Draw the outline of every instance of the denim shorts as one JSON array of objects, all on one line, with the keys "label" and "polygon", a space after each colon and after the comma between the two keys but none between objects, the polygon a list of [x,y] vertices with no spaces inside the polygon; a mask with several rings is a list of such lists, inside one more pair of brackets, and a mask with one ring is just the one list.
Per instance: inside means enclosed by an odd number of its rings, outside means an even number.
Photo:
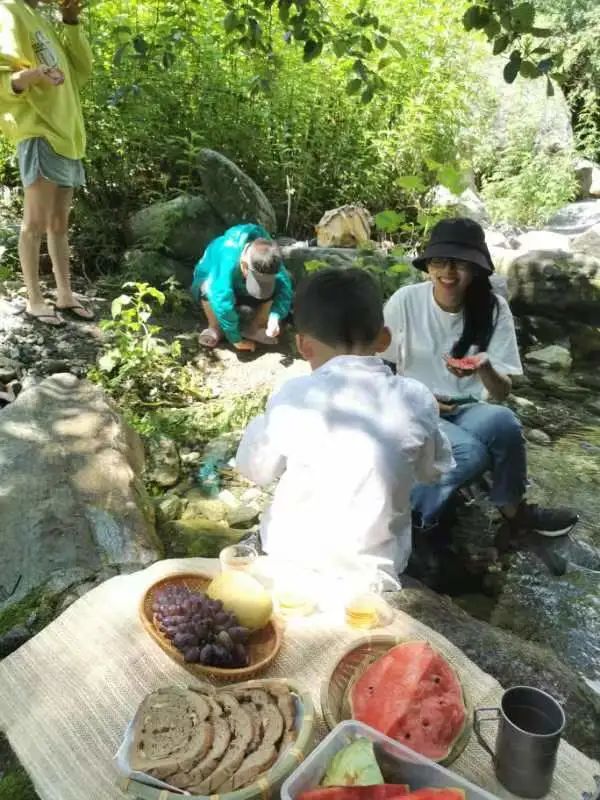
[{"label": "denim shorts", "polygon": [[77,188],[85,185],[85,173],[81,160],[68,158],[57,154],[46,140],[40,137],[36,137],[23,140],[17,144],[17,154],[21,179],[24,186],[28,187],[41,177],[63,188]]}]

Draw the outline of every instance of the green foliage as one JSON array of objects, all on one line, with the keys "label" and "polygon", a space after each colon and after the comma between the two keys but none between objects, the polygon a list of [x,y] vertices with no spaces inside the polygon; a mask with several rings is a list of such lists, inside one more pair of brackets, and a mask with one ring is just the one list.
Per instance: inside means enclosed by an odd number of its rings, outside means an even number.
[{"label": "green foliage", "polygon": [[4,774],[0,779],[0,800],[40,800],[25,770],[21,766],[17,766]]},{"label": "green foliage", "polygon": [[556,43],[560,42],[564,50],[564,61],[562,69],[562,85],[573,113],[575,131],[580,149],[592,158],[600,159],[600,7],[596,0],[537,0],[536,4],[540,11],[548,15],[554,27],[563,27],[560,39],[556,38]]},{"label": "green foliage", "polygon": [[111,303],[111,320],[103,320],[99,325],[107,333],[108,345],[98,360],[97,366],[91,370],[89,377],[103,386],[130,415],[138,415],[151,407],[184,405],[203,395],[195,385],[197,378],[189,367],[181,364],[181,346],[178,340],[169,343],[158,335],[162,328],[151,321],[156,306],[164,306],[165,293],[146,283],[126,283],[122,288],[134,290],[129,294],[122,294]]},{"label": "green foliage", "polygon": [[573,167],[573,156],[571,152],[547,152],[536,149],[533,133],[514,128],[508,145],[496,160],[496,165],[488,176],[483,178],[482,196],[494,221],[534,227],[545,223],[554,211],[575,198],[577,190],[577,183]]},{"label": "green foliage", "polygon": [[545,41],[555,33],[555,27],[543,27],[536,24],[536,9],[534,3],[508,0],[474,0],[464,13],[463,22],[466,31],[482,31],[492,45],[493,54],[498,55],[512,49],[503,71],[504,78],[507,83],[512,83],[518,75],[530,79],[546,76],[548,94],[553,94],[553,89],[550,74],[558,79],[563,61],[563,51],[560,41],[555,41],[551,46]]},{"label": "green foliage", "polygon": [[148,410],[134,415],[129,415],[128,420],[143,437],[151,437],[163,434],[177,441],[198,446],[223,434],[244,429],[252,418],[264,411],[270,390],[266,387],[251,394],[229,397],[225,400],[214,399],[192,404],[184,408],[160,408]]},{"label": "green foliage", "polygon": [[[378,17],[378,34],[371,21],[362,28],[363,13],[339,0],[328,2],[325,14],[337,30],[347,29],[350,38],[371,37],[373,47],[367,58],[342,54],[342,40],[326,44],[318,58],[305,59],[302,51],[289,45],[285,37],[291,23],[282,21],[276,4],[259,27],[270,43],[270,51],[233,42],[242,35],[238,27],[227,33],[223,27],[222,0],[188,5],[166,0],[153,7],[103,0],[86,11],[87,26],[95,54],[94,76],[82,97],[88,135],[88,189],[78,196],[74,217],[74,248],[88,273],[118,271],[123,247],[122,224],[130,213],[154,201],[171,199],[183,191],[194,194],[201,188],[196,158],[201,147],[211,147],[228,155],[259,183],[275,206],[280,222],[294,236],[310,235],[323,210],[353,200],[372,208],[401,207],[409,191],[396,179],[412,174],[427,182],[427,159],[452,164],[462,144],[460,134],[471,118],[473,99],[479,91],[475,77],[482,48],[477,39],[462,30],[464,5],[445,0],[389,2],[373,0],[367,13]],[[388,89],[374,91],[371,103],[361,103],[374,75],[385,76]],[[233,5],[226,10],[230,26],[247,9]],[[348,96],[342,87],[348,82],[357,92]]]}]

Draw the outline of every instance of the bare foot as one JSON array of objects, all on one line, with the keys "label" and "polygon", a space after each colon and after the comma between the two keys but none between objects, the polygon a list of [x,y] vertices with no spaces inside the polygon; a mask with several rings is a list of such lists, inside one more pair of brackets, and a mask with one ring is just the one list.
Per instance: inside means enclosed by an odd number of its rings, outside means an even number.
[{"label": "bare foot", "polygon": [[94,320],[94,313],[85,306],[75,295],[71,294],[72,295],[58,296],[57,294],[56,310],[67,312],[71,317],[86,321]]},{"label": "bare foot", "polygon": [[28,303],[25,310],[25,315],[31,319],[47,325],[57,327],[64,324],[63,318],[51,307],[43,303],[30,304]]}]

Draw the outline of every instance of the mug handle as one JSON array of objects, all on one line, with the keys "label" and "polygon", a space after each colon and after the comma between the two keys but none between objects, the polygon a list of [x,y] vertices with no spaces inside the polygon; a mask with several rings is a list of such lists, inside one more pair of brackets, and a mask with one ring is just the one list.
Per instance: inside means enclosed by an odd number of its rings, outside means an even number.
[{"label": "mug handle", "polygon": [[[490,722],[497,721],[500,717],[500,708],[481,708],[474,710],[474,721],[473,725],[476,736],[479,743],[489,754],[494,762],[496,758],[495,754],[484,738],[481,729],[481,724],[485,722]],[[495,715],[485,717],[481,715],[488,713]]]}]

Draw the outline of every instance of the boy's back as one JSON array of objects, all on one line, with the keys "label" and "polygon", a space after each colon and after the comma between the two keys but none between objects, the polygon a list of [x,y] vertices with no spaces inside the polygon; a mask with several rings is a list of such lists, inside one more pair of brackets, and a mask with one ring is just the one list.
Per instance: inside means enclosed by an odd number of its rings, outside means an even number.
[{"label": "boy's back", "polygon": [[379,357],[360,355],[340,355],[327,361],[308,376],[291,380],[270,400],[265,414],[251,422],[238,451],[237,468],[250,479],[264,486],[280,476],[272,505],[263,516],[261,534],[265,551],[271,555],[315,566],[329,564],[355,566],[357,556],[370,555],[390,570],[403,571],[411,549],[410,491],[415,480],[434,480],[452,463],[449,447],[439,428],[437,405],[430,391],[415,381],[395,376]]}]

